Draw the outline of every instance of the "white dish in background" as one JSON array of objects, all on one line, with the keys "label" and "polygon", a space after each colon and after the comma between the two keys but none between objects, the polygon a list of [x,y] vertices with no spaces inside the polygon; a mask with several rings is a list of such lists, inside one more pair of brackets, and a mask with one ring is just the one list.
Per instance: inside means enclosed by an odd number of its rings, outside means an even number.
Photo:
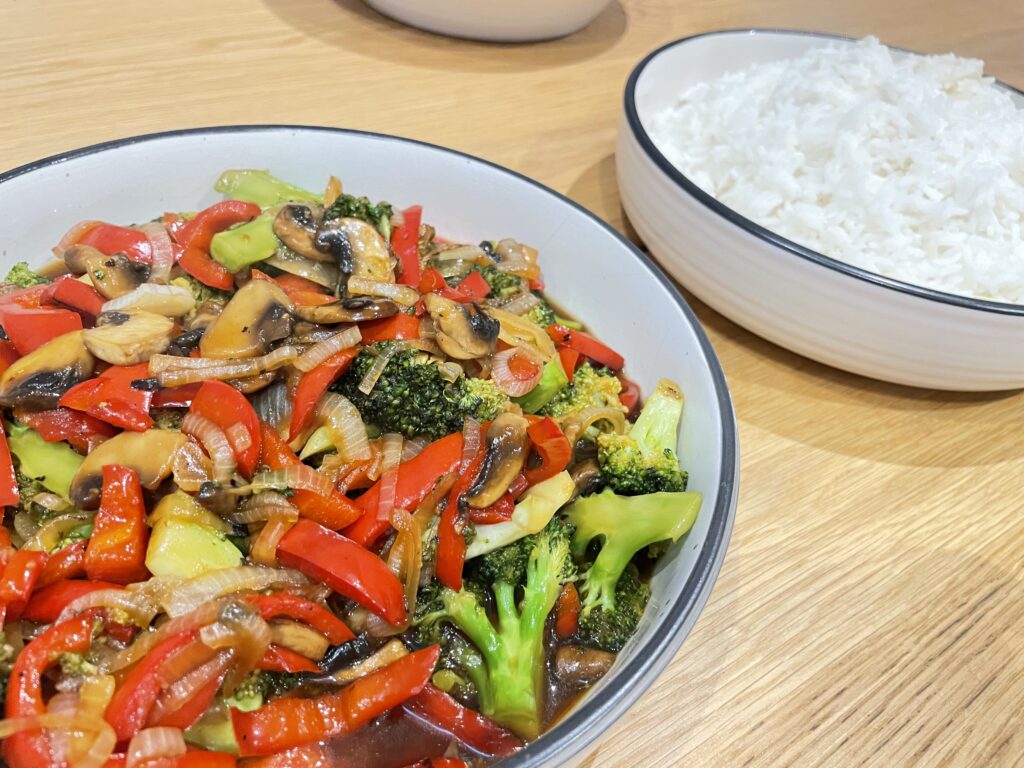
[{"label": "white dish in background", "polygon": [[[952,390],[994,391],[1024,387],[1024,307],[949,294],[890,279],[818,254],[753,223],[700,189],[662,155],[647,132],[652,116],[675,103],[682,92],[693,85],[756,64],[797,57],[813,47],[853,41],[825,34],[771,30],[728,30],[687,37],[656,50],[636,66],[627,83],[616,153],[618,180],[624,208],[641,238],[668,271],[713,308],[767,339],[813,359],[866,376],[907,385]],[[1024,94],[1001,83],[1018,103],[1024,105]]]},{"label": "white dish in background", "polygon": [[[627,372],[648,393],[662,376],[678,380],[687,398],[678,452],[690,476],[690,489],[702,492],[705,500],[696,524],[660,564],[652,582],[652,598],[639,629],[610,672],[559,724],[519,755],[502,762],[503,768],[577,765],[668,664],[697,619],[722,564],[735,510],[738,478],[737,434],[730,397],[719,363],[696,318],[678,292],[648,259],[605,223],[566,198],[518,174],[458,152],[395,137],[325,128],[249,126],[179,131],[132,138],[65,153],[0,174],[0,205],[8,214],[0,223],[0,270],[18,261],[45,263],[54,244],[70,226],[81,219],[101,219],[119,223],[145,221],[165,211],[201,209],[221,198],[212,188],[221,171],[230,168],[266,168],[287,181],[312,189],[321,187],[330,172],[340,176],[346,188],[402,207],[422,203],[425,218],[441,233],[473,242],[489,237],[512,237],[537,247],[551,295],[627,357]],[[581,271],[578,253],[587,253],[588,268]]]},{"label": "white dish in background", "polygon": [[368,5],[383,14],[405,24],[443,35],[494,42],[522,42],[546,40],[569,35],[585,27],[598,16],[611,0],[366,0]]}]

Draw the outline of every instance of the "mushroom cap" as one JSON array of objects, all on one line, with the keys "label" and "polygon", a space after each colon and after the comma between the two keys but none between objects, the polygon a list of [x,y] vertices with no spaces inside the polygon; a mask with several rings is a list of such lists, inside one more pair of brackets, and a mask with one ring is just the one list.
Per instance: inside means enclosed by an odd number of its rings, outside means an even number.
[{"label": "mushroom cap", "polygon": [[88,453],[72,480],[69,495],[73,504],[80,509],[91,510],[99,506],[102,488],[102,469],[104,465],[115,464],[129,467],[136,471],[143,487],[152,490],[171,475],[175,454],[189,440],[182,432],[167,430],[151,429],[143,432],[125,431],[105,441]]},{"label": "mushroom cap", "polygon": [[264,280],[252,280],[239,289],[205,331],[199,345],[200,352],[203,357],[223,359],[234,358],[255,357],[266,353],[271,342],[287,337],[291,331],[293,303],[275,282]]}]

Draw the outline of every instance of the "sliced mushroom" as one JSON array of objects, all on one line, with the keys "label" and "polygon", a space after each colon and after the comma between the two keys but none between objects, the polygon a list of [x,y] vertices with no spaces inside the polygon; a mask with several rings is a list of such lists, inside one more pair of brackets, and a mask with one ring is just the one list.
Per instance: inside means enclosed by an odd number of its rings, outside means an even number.
[{"label": "sliced mushroom", "polygon": [[299,255],[288,249],[283,248],[278,250],[274,256],[265,260],[266,264],[288,273],[302,277],[333,291],[337,286],[340,279],[341,273],[337,265],[326,261],[315,261]]},{"label": "sliced mushroom", "polygon": [[214,322],[205,330],[199,346],[202,357],[219,358],[235,358],[254,357],[267,353],[271,342],[287,337],[291,331],[293,305],[284,292],[270,280],[252,280],[237,291]]},{"label": "sliced mushroom", "polygon": [[494,419],[486,434],[487,450],[478,478],[464,498],[469,506],[478,509],[486,508],[497,501],[506,492],[524,465],[527,453],[527,421],[523,416],[512,412],[506,412]]},{"label": "sliced mushroom", "polygon": [[315,241],[320,223],[321,212],[305,205],[290,204],[282,207],[274,219],[273,226],[274,234],[289,248],[302,256],[319,261],[330,261],[334,258],[331,254],[320,249]]},{"label": "sliced mushroom", "polygon": [[572,479],[575,485],[575,496],[579,496],[586,495],[599,489],[602,483],[600,470],[596,459],[591,458],[575,465],[570,473]]},{"label": "sliced mushroom", "polygon": [[55,338],[13,363],[0,377],[0,405],[8,406],[19,405],[36,409],[55,408],[61,396],[69,389],[92,375],[95,360],[84,344],[83,331],[74,331]]},{"label": "sliced mushroom", "polygon": [[562,646],[557,649],[555,653],[554,665],[555,673],[561,683],[570,685],[575,688],[583,688],[594,684],[610,670],[616,658],[616,654],[601,650],[579,646]]},{"label": "sliced mushroom", "polygon": [[345,274],[385,282],[395,283],[394,264],[388,244],[380,233],[374,226],[363,220],[354,218],[342,218],[325,223],[317,235],[318,244],[333,254]]},{"label": "sliced mushroom", "polygon": [[141,484],[148,489],[153,490],[172,473],[175,453],[189,440],[182,432],[168,430],[152,429],[142,432],[125,431],[105,441],[88,454],[72,480],[69,495],[72,502],[78,509],[93,510],[99,506],[102,486],[102,469],[104,465],[115,464],[130,467],[138,473]]},{"label": "sliced mushroom", "polygon": [[150,273],[149,266],[132,261],[122,254],[105,255],[97,249],[88,245],[78,244],[67,249],[64,254],[64,260],[69,270],[77,274],[86,274],[99,293],[108,299],[115,299],[134,290],[147,281]]},{"label": "sliced mushroom", "polygon": [[220,315],[227,303],[217,299],[210,299],[205,301],[196,309],[196,313],[187,324],[189,331],[202,331],[211,326]]},{"label": "sliced mushroom", "polygon": [[500,327],[499,322],[483,312],[474,304],[456,302],[433,293],[429,293],[424,296],[425,306],[435,324],[437,331],[436,340],[441,349],[452,358],[464,360],[478,358],[492,353],[495,349]]},{"label": "sliced mushroom", "polygon": [[236,379],[227,382],[244,394],[251,394],[261,390],[270,385],[277,377],[277,371],[267,371],[265,372],[248,378]]},{"label": "sliced mushroom", "polygon": [[169,346],[174,333],[175,323],[169,318],[150,312],[135,310],[127,312],[116,311],[101,313],[97,318],[96,327],[84,331],[84,342],[87,349],[96,357],[114,365],[127,366],[148,361],[152,355],[164,352]]},{"label": "sliced mushroom", "polygon": [[307,322],[324,325],[358,322],[368,320],[390,317],[398,313],[400,307],[394,302],[387,299],[372,299],[368,297],[351,297],[331,304],[316,306],[296,306],[294,312],[295,316]]}]

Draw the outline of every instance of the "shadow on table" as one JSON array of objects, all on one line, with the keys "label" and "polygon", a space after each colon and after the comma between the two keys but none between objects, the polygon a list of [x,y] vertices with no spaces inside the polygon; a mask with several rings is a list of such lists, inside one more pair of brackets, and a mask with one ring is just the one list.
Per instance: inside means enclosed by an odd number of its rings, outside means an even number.
[{"label": "shadow on table", "polygon": [[[509,72],[545,69],[587,60],[610,48],[626,32],[627,15],[618,1],[614,2],[586,28],[551,45],[543,43],[503,44],[477,42],[447,37],[417,30],[385,17],[367,6],[360,0],[263,0],[265,6],[286,23],[300,32],[332,45],[372,58],[410,66],[449,71]],[[390,42],[383,41],[380,32],[387,33]]]}]

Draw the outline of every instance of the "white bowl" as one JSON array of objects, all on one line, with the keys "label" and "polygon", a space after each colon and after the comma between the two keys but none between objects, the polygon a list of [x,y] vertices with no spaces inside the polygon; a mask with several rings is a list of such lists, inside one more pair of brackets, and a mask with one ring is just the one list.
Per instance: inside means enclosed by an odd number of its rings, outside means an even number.
[{"label": "white bowl", "polygon": [[521,42],[546,40],[571,34],[585,27],[598,16],[611,0],[366,0],[367,4],[383,14],[408,25],[444,35],[495,42]]},{"label": "white bowl", "polygon": [[[684,38],[654,51],[635,68],[627,83],[616,158],[619,187],[625,210],[643,241],[671,274],[716,310],[771,341],[826,364],[874,378],[908,385],[951,390],[1002,390],[1024,387],[1024,306],[973,299],[907,284],[831,259],[788,240],[748,220],[701,190],[663,156],[646,132],[653,115],[674,104],[681,92],[690,86],[751,65],[796,57],[811,48],[850,39],[812,33],[766,30],[730,30]],[[1004,84],[1015,100],[1024,106],[1024,94]]]},{"label": "white bowl", "polygon": [[218,200],[211,186],[224,168],[265,167],[286,180],[316,190],[331,172],[342,178],[347,189],[401,206],[422,203],[425,217],[444,234],[474,242],[484,238],[513,236],[540,249],[545,277],[553,295],[626,356],[628,373],[648,392],[662,375],[679,381],[688,400],[678,449],[690,474],[690,488],[704,493],[704,503],[695,526],[662,563],[652,582],[653,596],[640,628],[607,677],[565,719],[527,750],[503,763],[506,767],[575,765],[654,680],[680,646],[706,600],[723,559],[735,509],[738,475],[737,435],[729,393],[717,359],[693,313],[656,267],[608,225],[566,198],[522,176],[462,153],[408,140],[336,129],[277,126],[249,126],[180,131],[115,141],[42,160],[0,175],[0,207],[7,212],[0,223],[0,267],[5,271],[15,261],[44,262],[52,245],[71,224],[83,219],[103,219],[119,223],[145,221],[165,211],[194,210]]}]

